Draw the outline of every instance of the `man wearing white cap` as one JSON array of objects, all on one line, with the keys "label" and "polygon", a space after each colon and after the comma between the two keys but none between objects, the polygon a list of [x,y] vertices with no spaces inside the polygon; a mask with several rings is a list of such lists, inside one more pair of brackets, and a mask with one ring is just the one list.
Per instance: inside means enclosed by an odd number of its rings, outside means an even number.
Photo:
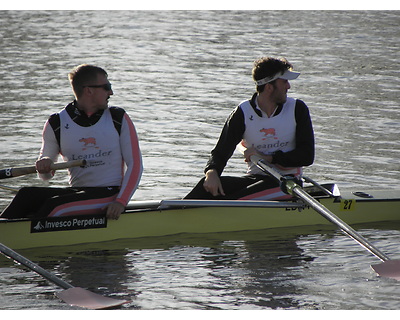
[{"label": "man wearing white cap", "polygon": [[[205,176],[185,198],[192,199],[259,199],[267,200],[274,199],[282,199],[289,196],[280,190],[278,182],[273,178],[267,175],[256,166],[249,161],[250,155],[257,153],[284,175],[290,175],[297,178],[301,178],[303,166],[308,166],[313,163],[315,151],[313,128],[308,108],[303,101],[287,97],[287,92],[290,88],[289,80],[295,80],[300,73],[292,71],[292,66],[285,58],[279,59],[265,57],[255,61],[252,72],[252,76],[256,86],[256,92],[250,100],[243,101],[230,115],[226,121],[218,141],[204,170]],[[244,149],[245,160],[248,164],[247,175],[240,177],[220,176],[238,144]]]}]

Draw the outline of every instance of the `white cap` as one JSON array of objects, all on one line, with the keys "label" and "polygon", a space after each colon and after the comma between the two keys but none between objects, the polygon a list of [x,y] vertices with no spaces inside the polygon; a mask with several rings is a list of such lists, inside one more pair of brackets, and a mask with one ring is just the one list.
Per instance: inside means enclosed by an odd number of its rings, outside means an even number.
[{"label": "white cap", "polygon": [[296,79],[300,74],[299,72],[295,72],[290,70],[286,70],[283,74],[280,72],[271,77],[268,77],[255,81],[257,86],[260,86],[271,82],[277,79],[292,80]]}]

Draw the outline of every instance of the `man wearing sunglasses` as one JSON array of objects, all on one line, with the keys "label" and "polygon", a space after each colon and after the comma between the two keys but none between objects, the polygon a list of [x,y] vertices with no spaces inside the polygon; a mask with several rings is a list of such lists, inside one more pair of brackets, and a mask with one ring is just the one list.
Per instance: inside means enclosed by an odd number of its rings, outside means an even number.
[{"label": "man wearing sunglasses", "polygon": [[138,186],[142,172],[142,161],[137,134],[133,122],[124,110],[120,108],[108,106],[108,102],[113,93],[106,71],[96,66],[90,65],[80,65],[72,70],[69,74],[69,79],[76,99],[58,113],[54,114],[49,118],[44,127],[42,145],[39,158],[36,163],[36,169],[41,179],[46,180],[52,179],[54,172],[49,168],[61,155],[64,161],[77,160],[86,160],[86,165],[82,167],[74,167],[69,169],[69,179],[70,187],[63,188],[47,187],[33,187],[21,188],[11,203],[3,212],[0,217],[5,218],[38,217],[50,216],[55,217],[70,215],[94,214],[105,212],[108,219],[118,219]]}]

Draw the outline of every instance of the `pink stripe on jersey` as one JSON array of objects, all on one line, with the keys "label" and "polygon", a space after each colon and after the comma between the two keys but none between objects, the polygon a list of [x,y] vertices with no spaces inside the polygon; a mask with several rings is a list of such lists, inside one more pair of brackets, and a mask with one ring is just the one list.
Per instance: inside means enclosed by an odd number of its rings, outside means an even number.
[{"label": "pink stripe on jersey", "polygon": [[105,198],[85,200],[72,202],[67,203],[56,207],[48,216],[51,217],[67,216],[72,215],[78,215],[91,214],[102,213],[105,206],[115,201],[117,195]]},{"label": "pink stripe on jersey", "polygon": [[131,165],[127,170],[124,177],[120,192],[116,200],[126,206],[132,196],[134,192],[137,188],[141,177],[142,171],[142,162],[141,155],[137,133],[133,123],[129,117],[125,112],[124,119],[128,126],[131,147],[127,149],[131,152],[130,159],[133,159],[133,163]]}]

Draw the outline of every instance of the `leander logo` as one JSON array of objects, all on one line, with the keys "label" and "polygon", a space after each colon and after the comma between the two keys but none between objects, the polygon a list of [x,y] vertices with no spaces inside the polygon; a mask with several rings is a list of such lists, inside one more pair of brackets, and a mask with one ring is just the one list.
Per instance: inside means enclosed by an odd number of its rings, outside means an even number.
[{"label": "leander logo", "polygon": [[276,134],[275,128],[269,128],[265,129],[266,128],[260,130],[260,132],[264,133],[264,135],[263,140],[272,139],[277,139]]},{"label": "leander logo", "polygon": [[86,138],[82,138],[78,141],[83,143],[83,147],[82,150],[85,150],[89,148],[93,148],[97,149],[100,147],[97,147],[96,139],[93,137],[90,137]]},{"label": "leander logo", "polygon": [[103,228],[107,228],[107,220],[104,214],[100,214],[96,215],[69,216],[64,217],[50,218],[44,218],[39,220],[35,220],[31,222],[31,233],[36,233],[56,231],[73,230]]}]

